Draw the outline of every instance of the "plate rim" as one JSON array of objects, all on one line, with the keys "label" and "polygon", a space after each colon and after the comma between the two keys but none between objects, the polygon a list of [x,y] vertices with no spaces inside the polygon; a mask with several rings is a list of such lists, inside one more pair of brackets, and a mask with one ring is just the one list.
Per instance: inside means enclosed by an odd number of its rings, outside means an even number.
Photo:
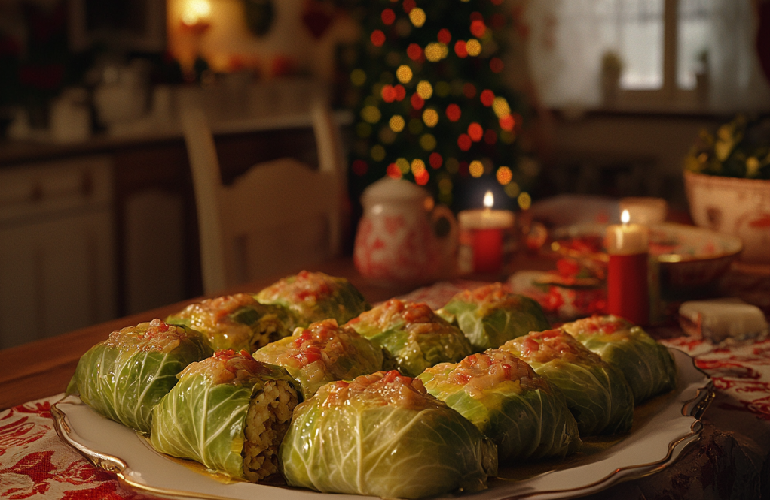
[{"label": "plate rim", "polygon": [[[619,483],[652,475],[670,466],[687,446],[699,439],[703,427],[701,418],[716,395],[711,377],[697,366],[694,358],[680,349],[667,346],[679,368],[678,360],[690,360],[690,367],[703,377],[698,380],[694,380],[689,384],[704,383],[693,390],[696,393],[682,403],[681,416],[694,418],[688,433],[672,438],[663,457],[647,463],[629,465],[617,468],[608,474],[594,481],[571,488],[544,490],[506,494],[502,492],[500,496],[490,496],[496,500],[566,498],[572,498],[600,491]],[[140,472],[131,468],[125,459],[90,448],[77,440],[66,411],[61,407],[66,404],[74,404],[76,400],[94,414],[99,415],[74,396],[65,396],[51,405],[51,414],[54,429],[61,439],[95,466],[117,475],[120,480],[130,487],[140,492],[169,497],[208,500],[233,500],[233,496],[221,496],[202,492],[178,490],[140,483],[132,479],[131,472]],[[520,485],[539,477],[549,475],[552,471],[548,471],[523,480],[512,480]],[[493,487],[478,493],[484,497],[492,493]],[[134,430],[134,437],[139,440],[144,439]],[[582,468],[592,463],[576,466]],[[306,492],[324,494],[312,490]],[[463,498],[456,494],[451,498]],[[355,495],[365,499],[364,495]],[[676,400],[669,404],[680,402]]]}]

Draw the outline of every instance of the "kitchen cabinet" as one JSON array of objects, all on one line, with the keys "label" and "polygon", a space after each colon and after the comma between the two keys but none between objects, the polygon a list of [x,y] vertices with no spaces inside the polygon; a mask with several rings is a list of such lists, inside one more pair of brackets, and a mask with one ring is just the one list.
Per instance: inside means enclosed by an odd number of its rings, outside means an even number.
[{"label": "kitchen cabinet", "polygon": [[114,229],[112,213],[113,189],[113,168],[111,159],[106,156],[84,156],[75,158],[3,168],[0,172],[0,349],[9,347],[110,319],[116,315]]}]

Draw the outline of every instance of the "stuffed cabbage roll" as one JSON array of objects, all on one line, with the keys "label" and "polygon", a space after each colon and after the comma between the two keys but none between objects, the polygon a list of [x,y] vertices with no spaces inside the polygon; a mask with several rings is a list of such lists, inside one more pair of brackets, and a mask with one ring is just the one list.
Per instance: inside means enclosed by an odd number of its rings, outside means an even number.
[{"label": "stuffed cabbage roll", "polygon": [[540,304],[535,300],[526,296],[512,293],[503,283],[494,283],[471,290],[466,290],[458,293],[442,308],[436,312],[449,321],[458,325],[470,342],[475,352],[480,352],[490,348],[497,348],[509,340],[526,334],[530,332],[550,329],[551,327]]},{"label": "stuffed cabbage roll", "polygon": [[257,300],[264,304],[275,304],[288,308],[296,314],[299,320],[298,326],[306,326],[311,323],[327,319],[336,319],[339,325],[344,323],[370,308],[370,306],[361,293],[347,279],[334,277],[318,272],[303,271],[297,274],[284,278],[260,291],[256,296]]},{"label": "stuffed cabbage roll", "polygon": [[632,391],[621,372],[608,364],[570,335],[560,330],[550,330],[541,332],[533,332],[507,342],[500,348],[510,352],[530,365],[534,371],[562,392],[569,408],[576,420],[581,436],[624,433],[629,431],[633,422],[634,401]]},{"label": "stuffed cabbage roll", "polygon": [[183,325],[199,331],[205,335],[213,350],[232,349],[236,351],[245,350],[253,352],[270,342],[289,336],[297,325],[297,319],[291,311],[279,306],[259,303],[252,294],[239,293],[205,300],[191,304],[177,313],[169,316],[166,321],[172,324]]},{"label": "stuffed cabbage roll", "polygon": [[78,394],[81,400],[102,415],[144,433],[150,432],[151,409],[177,384],[177,374],[189,364],[209,356],[212,352],[202,335],[198,332],[181,326],[170,325],[157,318],[149,322],[127,327],[110,333],[108,339],[92,347],[79,360],[75,373],[68,386],[67,394]]},{"label": "stuffed cabbage roll", "polygon": [[426,304],[395,299],[391,299],[363,313],[347,323],[357,332],[385,349],[387,358],[392,364],[386,368],[395,368],[403,374],[414,378],[427,368],[441,362],[457,362],[472,352],[471,346],[468,340],[458,328],[439,316]]},{"label": "stuffed cabbage roll", "polygon": [[369,495],[385,498],[418,498],[461,490],[471,492],[486,489],[487,476],[497,474],[497,456],[495,445],[457,412],[427,393],[419,380],[403,376],[394,370],[361,376],[349,382],[341,381],[326,384],[310,399],[297,406],[291,426],[282,444],[280,452],[283,475],[290,486],[311,488],[317,491]]},{"label": "stuffed cabbage roll", "polygon": [[278,472],[278,452],[280,444],[289,426],[294,408],[298,402],[299,396],[293,381],[283,369],[256,361],[247,351],[220,350],[205,360],[191,364],[179,374],[179,383],[160,402],[153,410],[150,442],[157,451],[176,457],[195,460],[211,470],[223,473],[231,477],[257,482],[274,477]]},{"label": "stuffed cabbage roll", "polygon": [[300,384],[303,398],[310,398],[324,383],[346,379],[351,379],[363,374],[368,374],[382,369],[383,359],[382,349],[360,335],[350,327],[338,325],[336,320],[330,319],[314,323],[305,328],[297,328],[293,335],[267,345],[256,351],[253,356],[256,360],[281,366]]},{"label": "stuffed cabbage roll", "polygon": [[631,387],[634,397],[634,403],[638,404],[656,395],[673,389],[676,384],[677,373],[673,358],[666,347],[658,343],[641,328],[619,317],[611,315],[595,316],[578,320],[574,322],[562,325],[562,329],[573,336],[589,349],[599,355],[604,361],[620,370]]},{"label": "stuffed cabbage roll", "polygon": [[443,363],[427,369],[417,378],[423,381],[427,391],[459,412],[497,445],[499,462],[510,462],[551,457],[562,458],[578,449],[581,443],[576,421],[567,407],[562,395],[523,361],[509,352],[499,349],[491,349],[481,353],[473,354],[456,363]]}]

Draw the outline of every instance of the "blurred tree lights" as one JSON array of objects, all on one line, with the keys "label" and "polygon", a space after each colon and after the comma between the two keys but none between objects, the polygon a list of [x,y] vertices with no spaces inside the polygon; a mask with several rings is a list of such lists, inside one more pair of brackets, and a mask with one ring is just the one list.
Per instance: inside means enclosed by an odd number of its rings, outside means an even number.
[{"label": "blurred tree lights", "polygon": [[526,113],[523,97],[505,83],[505,41],[513,17],[502,5],[504,0],[336,0],[336,4],[357,16],[363,31],[359,43],[343,51],[342,63],[351,81],[343,103],[355,112],[354,134],[349,182],[351,194],[356,200],[368,185],[386,175],[405,178],[427,187],[439,201],[459,210],[468,207],[480,208],[485,191],[493,190],[496,207],[514,209],[530,202],[527,190],[534,182],[538,170],[522,151],[520,138],[524,125]]}]

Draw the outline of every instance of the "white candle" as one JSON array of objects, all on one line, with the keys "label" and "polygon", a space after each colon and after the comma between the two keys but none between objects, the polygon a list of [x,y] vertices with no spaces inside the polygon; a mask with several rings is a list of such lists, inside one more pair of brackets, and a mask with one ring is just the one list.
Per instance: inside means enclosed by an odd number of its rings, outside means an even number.
[{"label": "white candle", "polygon": [[606,235],[607,237],[606,247],[609,254],[616,254],[625,255],[643,253],[647,253],[649,248],[648,243],[648,230],[642,225],[629,223],[630,218],[630,214],[628,210],[623,210],[621,217],[622,225],[613,225],[608,227]]}]

